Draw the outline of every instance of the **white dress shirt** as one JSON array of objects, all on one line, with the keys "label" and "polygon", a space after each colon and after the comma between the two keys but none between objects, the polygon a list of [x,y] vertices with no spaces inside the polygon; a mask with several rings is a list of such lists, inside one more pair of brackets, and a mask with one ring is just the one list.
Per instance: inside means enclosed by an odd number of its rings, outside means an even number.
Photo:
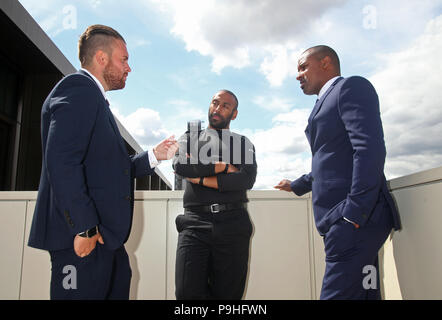
[{"label": "white dress shirt", "polygon": [[333,83],[334,81],[340,77],[341,76],[337,76],[327,81],[320,90],[318,94],[318,95],[317,99],[319,100],[325,93]]}]

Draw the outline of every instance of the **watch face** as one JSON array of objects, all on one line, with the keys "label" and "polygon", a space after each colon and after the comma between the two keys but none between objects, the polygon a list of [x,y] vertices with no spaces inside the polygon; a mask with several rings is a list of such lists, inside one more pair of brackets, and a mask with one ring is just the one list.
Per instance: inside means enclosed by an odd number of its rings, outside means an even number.
[{"label": "watch face", "polygon": [[88,230],[87,234],[88,238],[92,237],[97,234],[97,227],[95,227],[93,228]]}]

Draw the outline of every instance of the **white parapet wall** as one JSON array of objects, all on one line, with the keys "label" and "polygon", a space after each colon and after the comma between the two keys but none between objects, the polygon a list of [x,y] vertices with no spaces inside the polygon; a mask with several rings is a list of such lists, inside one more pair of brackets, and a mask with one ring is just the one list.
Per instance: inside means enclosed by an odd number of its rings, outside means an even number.
[{"label": "white parapet wall", "polygon": [[442,167],[440,167],[389,181],[392,192],[400,213],[402,228],[399,232],[394,232],[384,245],[384,251],[379,255],[383,258],[384,274],[383,282],[385,299],[442,299],[442,235],[441,231],[442,221]]},{"label": "white parapet wall", "polygon": [[[283,191],[249,191],[249,211],[254,227],[251,243],[248,280],[244,299],[318,299],[325,265],[322,239],[317,233],[313,220],[310,194],[300,197]],[[440,270],[442,263],[442,236],[439,229],[442,224],[442,217],[439,213],[442,206],[442,167],[389,181],[400,212],[403,230],[391,234],[380,254],[382,291],[385,299],[442,299],[442,276]],[[133,274],[130,295],[131,299],[174,299],[175,254],[177,239],[175,217],[182,212],[182,191],[136,191],[135,196],[135,205],[132,232],[126,246],[130,259]],[[0,192],[0,299],[49,299],[50,261],[48,252],[26,246],[36,199],[37,192]]]}]

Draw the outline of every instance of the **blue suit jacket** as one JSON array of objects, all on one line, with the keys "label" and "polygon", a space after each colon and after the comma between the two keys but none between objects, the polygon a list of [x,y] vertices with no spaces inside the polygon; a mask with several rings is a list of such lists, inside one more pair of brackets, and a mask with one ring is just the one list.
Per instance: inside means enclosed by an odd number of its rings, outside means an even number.
[{"label": "blue suit jacket", "polygon": [[48,250],[58,250],[73,247],[73,240],[76,234],[98,225],[106,246],[110,249],[119,248],[127,239],[131,230],[133,207],[134,177],[154,173],[149,164],[147,151],[133,157],[129,156],[112,114],[104,97],[97,85],[89,75],[81,70],[62,79],[53,89],[43,104],[41,116],[41,128],[43,161],[39,189],[28,245],[32,247]]},{"label": "blue suit jacket", "polygon": [[338,78],[315,105],[309,118],[305,133],[310,144],[312,153],[312,171],[292,182],[291,188],[298,196],[312,191],[312,200],[315,220],[317,228],[320,234],[325,234],[336,221],[344,217],[358,224],[362,227],[370,220],[375,221],[383,214],[392,214],[393,228],[400,229],[400,222],[396,207],[387,187],[386,180],[383,172],[386,153],[379,107],[379,101],[375,89],[368,80],[358,76],[346,78]]}]

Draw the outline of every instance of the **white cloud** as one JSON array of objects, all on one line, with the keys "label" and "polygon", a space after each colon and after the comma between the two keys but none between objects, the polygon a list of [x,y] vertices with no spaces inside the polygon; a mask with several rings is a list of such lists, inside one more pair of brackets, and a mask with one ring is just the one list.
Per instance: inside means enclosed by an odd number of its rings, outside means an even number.
[{"label": "white cloud", "polygon": [[[165,125],[173,130],[177,138],[183,134],[187,129],[187,122],[191,120],[200,120],[204,121],[207,117],[207,111],[202,108],[195,107],[190,101],[177,99],[168,101],[168,105],[171,105],[174,111],[173,114],[168,114],[165,119]],[[204,123],[203,127],[206,127],[208,124]]]},{"label": "white cloud", "polygon": [[258,96],[253,99],[253,103],[254,103],[263,109],[271,111],[280,112],[287,112],[293,107],[293,103],[291,99],[285,98],[281,98],[277,96],[272,95],[269,95],[265,96]]},{"label": "white cloud", "polygon": [[307,120],[311,110],[309,109],[295,109],[290,112],[276,115],[273,119],[273,127],[267,130],[260,130],[254,133],[254,140],[263,152],[268,152],[274,154],[278,157],[282,158],[286,155],[291,155],[309,151],[308,143],[304,131],[307,124]]},{"label": "white cloud", "polygon": [[291,180],[297,178],[303,174],[310,172],[311,168],[311,153],[304,132],[311,109],[293,109],[292,111],[278,114],[272,120],[272,128],[265,130],[241,130],[239,133],[247,136],[255,145],[258,168],[258,174],[254,189],[271,189],[281,180],[286,178]]},{"label": "white cloud", "polygon": [[170,132],[165,128],[158,112],[148,108],[139,108],[132,113],[126,116],[120,113],[120,108],[113,103],[111,103],[111,109],[113,113],[127,130],[140,145],[144,150],[155,145],[170,135]]},{"label": "white cloud", "polygon": [[281,86],[286,78],[295,76],[297,73],[297,62],[299,57],[303,50],[297,49],[295,44],[291,44],[287,45],[275,45],[269,46],[264,50],[270,54],[270,56],[266,56],[260,66],[260,71],[264,74],[271,86],[276,87]]},{"label": "white cloud", "polygon": [[441,139],[442,135],[442,82],[440,78],[442,71],[442,65],[439,60],[440,53],[442,49],[442,15],[428,22],[424,33],[420,36],[407,48],[401,51],[382,56],[382,68],[370,79],[379,93],[387,151],[386,172],[390,178],[427,169],[441,165],[442,153]]},{"label": "white cloud", "polygon": [[[346,2],[346,0],[322,0],[313,2],[306,0],[293,1],[289,0],[227,0],[223,1],[209,0],[190,0],[186,1],[174,0],[149,0],[163,12],[168,13],[174,22],[170,32],[184,41],[188,51],[194,50],[205,56],[212,57],[212,71],[219,72],[226,67],[242,68],[251,64],[253,59],[251,52],[259,56],[271,53],[271,57],[264,61],[262,69],[269,78],[271,82],[277,85],[281,82],[278,75],[283,72],[281,68],[274,72],[270,71],[273,60],[287,60],[284,56],[284,46],[290,48],[297,39],[308,30],[308,26],[330,8],[336,7]],[[289,54],[289,62],[294,58]]]},{"label": "white cloud", "polygon": [[[442,0],[402,1],[388,1],[374,0],[370,2],[325,0],[318,1],[298,0],[227,0],[223,1],[209,0],[138,0],[153,5],[169,15],[172,25],[170,29],[172,34],[183,40],[188,51],[197,51],[202,55],[212,57],[212,71],[219,73],[226,67],[243,68],[257,65],[272,87],[281,86],[286,79],[296,75],[297,59],[301,51],[309,46],[321,43],[329,44],[345,57],[344,70],[348,68],[348,63],[358,64],[363,68],[374,64],[373,53],[384,52],[388,47],[400,48],[421,30],[423,23],[433,16],[436,9],[442,4]],[[364,25],[368,17],[364,9],[368,5],[375,10],[375,28],[368,30]]]}]

